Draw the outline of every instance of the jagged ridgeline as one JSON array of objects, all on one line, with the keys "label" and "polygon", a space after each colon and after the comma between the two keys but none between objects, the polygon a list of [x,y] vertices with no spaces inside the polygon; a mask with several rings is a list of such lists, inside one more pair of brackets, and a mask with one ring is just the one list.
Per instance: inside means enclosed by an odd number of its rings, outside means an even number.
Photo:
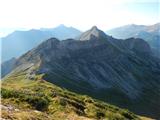
[{"label": "jagged ridgeline", "polygon": [[124,39],[132,37],[139,38],[141,38],[148,42],[148,43],[151,47],[152,51],[155,56],[160,57],[160,23],[158,23],[151,25],[147,26],[143,25],[138,25],[132,24],[123,26],[116,28],[106,31],[106,33],[115,37],[116,38]]},{"label": "jagged ridgeline", "polygon": [[[61,116],[62,119],[73,116],[77,119],[83,119],[83,117],[93,119],[102,119],[106,118],[111,119],[141,119],[132,113],[93,99],[77,94],[84,94],[100,100],[109,103],[128,109],[140,115],[149,116],[155,118],[159,118],[160,104],[160,96],[159,92],[160,86],[160,60],[153,56],[149,45],[144,40],[137,38],[131,38],[124,40],[119,40],[107,35],[95,26],[81,35],[76,40],[72,39],[61,41],[55,38],[51,38],[45,41],[35,48],[31,50],[14,61],[11,68],[7,71],[9,74],[5,76],[2,84],[2,89],[3,103],[7,105],[7,103],[14,99],[11,103],[22,107],[24,114],[29,114],[25,112],[29,106],[32,110],[36,109],[40,111],[46,111],[38,113],[44,116]],[[70,91],[75,92],[75,93],[68,92]],[[125,115],[122,113],[125,112]]]}]

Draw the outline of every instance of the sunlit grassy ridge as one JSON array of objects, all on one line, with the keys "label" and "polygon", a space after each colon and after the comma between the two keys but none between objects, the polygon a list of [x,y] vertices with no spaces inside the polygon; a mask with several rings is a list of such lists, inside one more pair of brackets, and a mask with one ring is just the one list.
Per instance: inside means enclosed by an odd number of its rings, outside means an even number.
[{"label": "sunlit grassy ridge", "polygon": [[94,119],[119,120],[128,120],[132,119],[135,120],[139,120],[140,118],[136,115],[132,113],[127,110],[121,109],[119,108],[91,98],[91,97],[84,95],[80,95],[54,85],[43,80],[42,77],[44,75],[37,75],[31,80],[26,78],[26,73],[24,72],[19,72],[11,75],[5,78],[2,82],[2,88],[1,92],[2,98],[2,105],[7,106],[11,106],[15,109],[11,110],[8,110],[2,109],[2,118],[10,119],[29,120],[35,119],[38,120],[57,120],[74,119],[78,120],[79,119],[81,120]]}]

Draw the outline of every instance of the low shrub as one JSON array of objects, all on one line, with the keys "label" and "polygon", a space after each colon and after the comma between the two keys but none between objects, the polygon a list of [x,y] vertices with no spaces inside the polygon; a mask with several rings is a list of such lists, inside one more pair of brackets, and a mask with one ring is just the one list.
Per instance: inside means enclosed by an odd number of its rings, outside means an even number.
[{"label": "low shrub", "polygon": [[2,99],[3,98],[18,98],[20,102],[21,100],[23,103],[23,101],[28,103],[34,107],[35,107],[35,109],[39,110],[43,110],[47,107],[49,103],[49,99],[47,97],[43,96],[44,97],[40,96],[34,96],[37,94],[31,95],[23,94],[25,93],[21,92],[12,90],[3,89],[2,87],[1,92]]},{"label": "low shrub", "polygon": [[105,114],[103,112],[99,111],[97,111],[96,116],[98,119],[104,118],[105,116]]}]

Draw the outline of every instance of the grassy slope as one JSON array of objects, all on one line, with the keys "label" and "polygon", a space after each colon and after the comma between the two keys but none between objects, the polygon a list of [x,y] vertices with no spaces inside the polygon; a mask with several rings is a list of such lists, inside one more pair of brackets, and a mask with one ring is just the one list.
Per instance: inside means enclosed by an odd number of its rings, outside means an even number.
[{"label": "grassy slope", "polygon": [[63,120],[67,119],[84,120],[97,119],[116,120],[133,119],[137,120],[141,119],[139,117],[132,113],[127,110],[122,109],[91,98],[89,96],[81,95],[71,92],[65,89],[60,88],[52,84],[47,82],[42,79],[42,75],[37,75],[31,80],[27,79],[26,77],[26,73],[24,72],[18,72],[20,73],[15,73],[10,76],[9,76],[3,80],[2,85],[2,89],[1,93],[2,97],[2,106],[3,104],[2,113],[2,118],[8,119],[29,120]]}]

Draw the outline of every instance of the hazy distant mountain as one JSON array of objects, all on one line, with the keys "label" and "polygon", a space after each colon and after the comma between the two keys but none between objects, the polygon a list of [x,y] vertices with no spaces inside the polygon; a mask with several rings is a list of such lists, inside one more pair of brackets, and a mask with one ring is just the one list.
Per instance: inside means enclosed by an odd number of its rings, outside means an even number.
[{"label": "hazy distant mountain", "polygon": [[131,38],[129,37],[141,38],[145,40],[149,43],[152,48],[154,53],[155,53],[156,56],[160,56],[160,23],[156,23],[158,24],[150,25],[151,26],[137,25],[133,24],[120,27],[112,29],[108,31],[105,32],[110,35],[111,35],[116,38],[122,39]]},{"label": "hazy distant mountain", "polygon": [[6,75],[11,72],[14,66],[16,59],[17,58],[13,58],[9,60],[2,63],[1,66],[1,78],[2,78]]},{"label": "hazy distant mountain", "polygon": [[47,28],[49,29],[45,28],[41,28],[40,30],[45,31],[49,31],[53,33],[53,36],[51,37],[55,37],[61,40],[67,39],[70,38],[74,38],[80,35],[81,33],[82,32],[77,29],[72,27],[66,27],[66,26],[62,24],[57,27],[55,28]]},{"label": "hazy distant mountain", "polygon": [[160,33],[160,23],[159,23],[152,25],[148,26],[142,25],[137,25],[133,24],[127,25],[120,27],[116,28],[106,31],[106,33],[109,33],[107,34],[112,35],[118,38],[122,38],[120,39],[126,38],[124,39],[131,37],[139,35],[141,32],[145,32],[154,34],[155,35],[159,35]]},{"label": "hazy distant mountain", "polygon": [[48,39],[51,37],[55,37],[61,40],[69,38],[75,38],[75,37],[80,35],[81,33],[80,31],[72,27],[67,27],[63,25],[61,25],[55,28],[42,29],[38,30],[34,29],[26,31],[16,31],[12,33],[5,37],[1,38],[2,40],[2,61],[8,60],[12,58],[13,57],[17,57],[21,55],[39,44],[43,41],[43,40]]},{"label": "hazy distant mountain", "polygon": [[[160,112],[160,96],[159,92],[160,86],[160,60],[152,55],[151,49],[147,42],[141,39],[137,38],[131,38],[124,40],[119,40],[107,35],[96,27],[94,27],[87,31],[83,33],[79,38],[79,40],[69,39],[62,41],[55,38],[51,38],[45,41],[35,48],[26,53],[16,60],[14,67],[10,76],[19,76],[19,71],[26,71],[25,78],[32,79],[36,76],[43,75],[43,79],[54,84],[67,89],[83,94],[87,94],[95,98],[123,107],[127,108],[139,114],[150,116],[156,118],[160,117],[159,110]],[[14,71],[16,71],[16,75],[14,75]]]}]

